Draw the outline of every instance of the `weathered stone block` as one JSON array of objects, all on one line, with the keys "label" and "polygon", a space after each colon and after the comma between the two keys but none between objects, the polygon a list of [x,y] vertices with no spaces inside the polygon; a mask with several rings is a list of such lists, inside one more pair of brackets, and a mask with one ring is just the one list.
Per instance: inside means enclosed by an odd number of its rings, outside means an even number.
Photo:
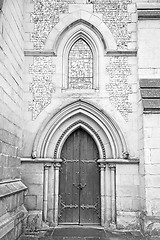
[{"label": "weathered stone block", "polygon": [[128,197],[126,196],[131,197],[131,196],[135,197],[139,196],[139,187],[137,186],[131,186],[133,187],[129,186],[124,186],[126,187],[122,186],[117,186],[117,196],[123,196],[124,198],[124,196]]},{"label": "weathered stone block", "polygon": [[37,196],[33,195],[27,195],[25,198],[25,205],[28,211],[29,210],[35,210],[37,207]]},{"label": "weathered stone block", "polygon": [[160,199],[160,189],[159,188],[149,187],[151,188],[146,188],[146,197],[147,201],[150,201],[154,199]]},{"label": "weathered stone block", "polygon": [[32,185],[39,184],[43,184],[43,175],[42,174],[34,173],[36,174],[30,173],[32,174],[27,173],[25,174],[23,174],[22,178],[25,183],[27,186]]},{"label": "weathered stone block", "polygon": [[138,219],[138,213],[130,212],[124,212],[118,211],[117,214],[117,228],[120,229],[137,229],[139,228]]},{"label": "weathered stone block", "polygon": [[126,186],[130,185],[133,186],[134,182],[134,180],[133,175],[124,175],[126,174],[120,176],[120,180],[121,186]]},{"label": "weathered stone block", "polygon": [[29,194],[30,195],[43,195],[43,185],[41,184],[32,184],[34,185],[29,185],[29,190],[28,188]]},{"label": "weathered stone block", "polygon": [[151,163],[155,164],[153,163],[155,163],[159,164],[160,162],[160,149],[151,149],[150,152],[150,159]]},{"label": "weathered stone block", "polygon": [[[154,175],[159,175],[160,173],[160,163],[158,164],[154,164],[146,165],[145,168],[146,175],[148,175],[151,177]],[[152,175],[149,175],[150,173]]]},{"label": "weathered stone block", "polygon": [[155,191],[157,187],[158,189],[159,187],[160,179],[160,175],[146,175],[146,186],[149,187],[153,187]]},{"label": "weathered stone block", "polygon": [[134,175],[138,175],[138,167],[139,166],[135,165],[130,164],[132,165],[129,164],[125,165],[121,164],[123,165],[118,164],[116,168],[117,175],[120,175],[118,174],[122,175],[126,174],[124,175],[129,175],[133,174]]}]

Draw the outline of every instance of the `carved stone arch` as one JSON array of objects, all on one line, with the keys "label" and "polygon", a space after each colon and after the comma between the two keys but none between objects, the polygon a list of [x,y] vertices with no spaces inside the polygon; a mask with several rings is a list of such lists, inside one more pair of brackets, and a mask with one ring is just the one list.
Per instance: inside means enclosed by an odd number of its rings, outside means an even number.
[{"label": "carved stone arch", "polygon": [[92,13],[83,10],[79,10],[69,14],[62,18],[60,22],[55,25],[55,26],[50,33],[46,41],[44,48],[45,51],[54,51],[55,55],[57,54],[59,43],[63,40],[64,36],[70,32],[74,29],[80,28],[84,28],[84,27],[91,31],[95,35],[99,38],[99,40],[102,44],[105,52],[107,49],[108,51],[117,49],[117,45],[115,40],[111,32],[104,22],[103,23],[102,19]]},{"label": "carved stone arch", "polygon": [[68,58],[70,50],[75,43],[80,39],[81,39],[87,43],[87,44],[90,48],[93,54],[93,83],[92,88],[94,89],[98,89],[98,80],[99,62],[99,50],[97,44],[87,31],[83,29],[81,29],[73,33],[66,43],[63,49],[63,58],[62,62],[63,68],[63,76],[62,85],[62,89],[67,89],[68,87]]},{"label": "carved stone arch", "polygon": [[78,120],[65,129],[65,130],[61,135],[57,142],[56,147],[55,145],[54,156],[55,159],[60,158],[61,149],[62,149],[64,143],[70,134],[78,128],[80,127],[82,128],[91,135],[97,145],[99,152],[100,158],[106,159],[106,155],[105,148],[103,142],[100,137],[98,133],[87,123],[81,120]]},{"label": "carved stone arch", "polygon": [[57,38],[53,46],[53,50],[55,54],[57,54],[58,48],[61,41],[61,39],[63,39],[66,33],[70,31],[70,30],[76,28],[74,27],[79,28],[81,28],[78,30],[85,31],[82,26],[85,26],[86,28],[87,29],[93,31],[93,32],[99,39],[99,40],[101,43],[105,53],[107,50],[107,44],[105,39],[104,38],[104,37],[100,31],[93,25],[89,22],[86,21],[82,19],[79,19],[74,22],[73,22],[62,31]]},{"label": "carved stone arch", "polygon": [[33,147],[33,154],[37,153],[37,157],[49,157],[54,158],[56,150],[60,147],[63,142],[61,139],[65,140],[64,134],[66,131],[69,133],[66,129],[71,127],[72,130],[74,125],[80,124],[89,131],[96,141],[101,153],[101,157],[112,158],[122,158],[122,152],[128,152],[127,146],[124,135],[119,127],[115,121],[109,116],[105,113],[101,111],[93,105],[87,102],[79,100],[66,106],[59,111],[44,122],[36,136]]}]

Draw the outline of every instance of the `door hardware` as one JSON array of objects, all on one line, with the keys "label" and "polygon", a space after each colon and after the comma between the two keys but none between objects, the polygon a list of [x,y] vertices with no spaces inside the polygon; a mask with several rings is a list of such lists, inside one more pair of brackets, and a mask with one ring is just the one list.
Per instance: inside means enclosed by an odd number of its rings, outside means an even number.
[{"label": "door hardware", "polygon": [[76,185],[74,182],[73,185],[74,186],[78,189],[81,190],[86,186],[86,182],[85,184],[80,183]]}]

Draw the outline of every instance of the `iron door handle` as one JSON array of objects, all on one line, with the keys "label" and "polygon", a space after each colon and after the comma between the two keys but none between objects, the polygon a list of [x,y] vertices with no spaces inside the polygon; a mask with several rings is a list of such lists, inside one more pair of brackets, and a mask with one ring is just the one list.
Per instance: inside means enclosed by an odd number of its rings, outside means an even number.
[{"label": "iron door handle", "polygon": [[85,184],[80,183],[78,184],[73,183],[73,187],[74,185],[77,189],[81,190],[86,186],[86,182]]},{"label": "iron door handle", "polygon": [[79,185],[79,189],[82,190],[86,185],[86,183],[84,184],[80,183]]}]

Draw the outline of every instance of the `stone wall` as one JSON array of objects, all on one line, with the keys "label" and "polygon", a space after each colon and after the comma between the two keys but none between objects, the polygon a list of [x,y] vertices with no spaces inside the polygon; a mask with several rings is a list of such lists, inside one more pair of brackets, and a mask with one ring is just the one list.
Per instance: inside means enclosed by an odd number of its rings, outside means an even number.
[{"label": "stone wall", "polygon": [[19,0],[16,1],[12,0],[6,0],[3,4],[0,14],[0,88],[0,163],[0,236],[3,239],[15,239],[22,233],[22,221],[25,216],[26,212],[23,204],[24,200],[24,191],[27,189],[20,179],[20,159],[22,148],[23,106],[23,70],[24,58],[23,49],[24,43],[23,20],[23,1]]},{"label": "stone wall", "polygon": [[129,164],[128,165],[118,164],[116,167],[116,191],[117,205],[116,204],[117,211],[117,228],[130,229],[139,229],[139,222],[140,202],[140,195],[139,188],[140,184],[139,177],[139,168],[137,163],[137,165],[133,165]]},{"label": "stone wall", "polygon": [[44,173],[43,175],[44,169],[43,163],[38,163],[36,164],[31,162],[25,163],[24,164],[22,160],[22,179],[25,183],[26,185],[29,189],[26,196],[25,201],[25,205],[27,209],[27,210],[42,213],[43,197],[43,181]]},{"label": "stone wall", "polygon": [[140,161],[141,163],[140,168],[142,188],[141,191],[142,201],[141,212],[141,226],[142,230],[146,232],[148,236],[155,234],[159,235],[160,229],[159,221],[160,217],[160,209],[158,204],[159,200],[159,193],[160,189],[159,178],[159,152],[160,146],[159,141],[160,135],[159,98],[160,100],[159,91],[160,67],[160,48],[159,44],[160,32],[160,24],[158,16],[159,16],[160,8],[159,1],[150,1],[146,4],[142,3],[138,5],[138,14],[139,18],[138,31],[138,44],[139,48],[138,53],[138,57],[139,75],[141,91],[142,100],[140,104],[140,113],[141,118],[140,125],[141,125],[140,130]]}]

